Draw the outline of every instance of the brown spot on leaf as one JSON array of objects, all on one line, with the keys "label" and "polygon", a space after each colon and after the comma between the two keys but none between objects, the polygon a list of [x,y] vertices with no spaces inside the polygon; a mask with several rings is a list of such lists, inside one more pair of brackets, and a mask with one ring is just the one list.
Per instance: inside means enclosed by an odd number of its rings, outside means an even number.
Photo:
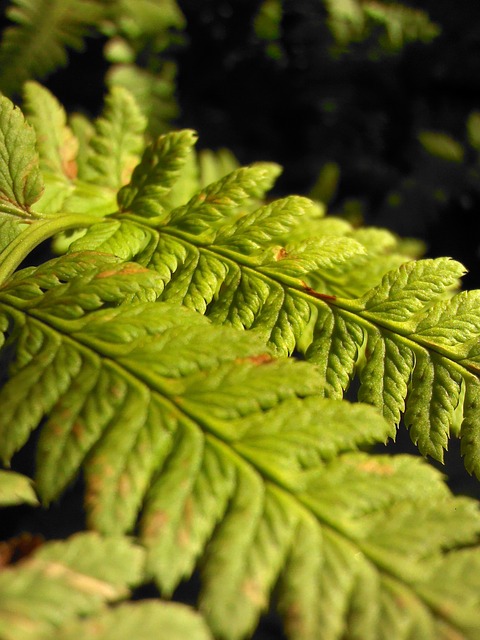
[{"label": "brown spot on leaf", "polygon": [[305,292],[315,298],[325,301],[331,301],[336,300],[336,296],[334,295],[326,294],[315,291],[314,289],[309,286],[303,281],[301,281],[302,286]]},{"label": "brown spot on leaf", "polygon": [[288,255],[288,253],[284,247],[279,247],[276,252],[275,251],[274,257],[276,261],[279,261],[286,258]]},{"label": "brown spot on leaf", "polygon": [[251,364],[260,365],[269,363],[273,361],[273,357],[269,354],[263,353],[265,354],[260,354],[256,356],[252,356],[248,358],[247,357],[247,361],[253,363]]},{"label": "brown spot on leaf", "polygon": [[266,607],[268,603],[265,592],[261,584],[257,580],[253,579],[245,580],[242,586],[242,591],[250,601],[260,608]]},{"label": "brown spot on leaf", "polygon": [[186,528],[182,527],[178,532],[177,541],[178,545],[182,547],[187,547],[189,543],[190,539],[190,535]]},{"label": "brown spot on leaf", "polygon": [[117,269],[106,270],[97,274],[95,278],[105,278],[114,276],[135,275],[141,273],[147,273],[149,270],[146,268],[133,264],[127,264],[129,265],[124,265],[122,269],[117,270]]},{"label": "brown spot on leaf", "polygon": [[380,462],[376,460],[368,460],[357,465],[357,468],[361,471],[374,475],[387,476],[393,475],[395,472],[395,468],[391,465],[387,463]]},{"label": "brown spot on leaf", "polygon": [[284,626],[288,636],[297,637],[301,637],[303,634],[305,625],[301,607],[295,601],[286,608],[283,618]]},{"label": "brown spot on leaf", "polygon": [[123,390],[121,386],[117,385],[112,385],[109,390],[111,396],[112,396],[116,399],[121,399],[123,396]]},{"label": "brown spot on leaf", "polygon": [[168,514],[164,511],[156,511],[153,515],[149,517],[147,524],[143,528],[143,536],[147,538],[156,538],[162,534],[168,524],[170,519]]},{"label": "brown spot on leaf", "polygon": [[136,157],[132,157],[128,159],[128,160],[122,170],[120,178],[121,180],[121,184],[124,185],[128,184],[130,182],[133,171],[137,165],[138,161]]},{"label": "brown spot on leaf", "polygon": [[120,498],[125,499],[127,498],[131,490],[131,483],[129,478],[126,474],[122,474],[119,479],[118,488],[118,493]]},{"label": "brown spot on leaf", "polygon": [[96,578],[79,573],[58,562],[42,562],[44,565],[44,571],[45,575],[53,578],[60,577],[65,577],[70,585],[76,590],[82,591],[88,593],[96,594],[108,600],[116,597],[124,590],[122,589]]},{"label": "brown spot on leaf", "polygon": [[270,354],[264,353],[260,354],[243,358],[238,358],[234,361],[239,364],[244,363],[248,363],[259,366],[270,363],[275,360]]},{"label": "brown spot on leaf", "polygon": [[62,170],[66,177],[73,180],[77,177],[77,170],[78,172],[77,165],[75,159],[63,159],[62,164]]},{"label": "brown spot on leaf", "polygon": [[57,422],[51,422],[49,425],[49,430],[54,436],[59,437],[63,434],[63,429],[61,425]]},{"label": "brown spot on leaf", "polygon": [[64,133],[64,138],[63,143],[59,150],[62,171],[68,179],[76,179],[78,172],[76,158],[78,150],[78,141],[74,135],[67,129]]},{"label": "brown spot on leaf", "polygon": [[183,525],[178,532],[177,541],[180,546],[186,547],[190,542],[191,536],[190,534],[192,526],[192,522],[194,515],[194,502],[190,496],[186,498],[186,499],[183,511]]},{"label": "brown spot on leaf", "polygon": [[79,443],[84,438],[85,431],[82,423],[76,420],[72,427],[72,434]]}]

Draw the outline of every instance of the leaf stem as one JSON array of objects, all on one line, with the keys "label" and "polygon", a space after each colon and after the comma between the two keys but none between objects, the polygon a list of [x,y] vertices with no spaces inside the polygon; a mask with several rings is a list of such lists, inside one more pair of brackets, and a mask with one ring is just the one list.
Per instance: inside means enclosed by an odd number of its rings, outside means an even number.
[{"label": "leaf stem", "polygon": [[7,280],[34,248],[57,233],[74,228],[84,228],[90,226],[99,221],[97,217],[86,214],[76,214],[56,215],[55,217],[33,222],[25,229],[12,241],[0,255],[0,286]]}]

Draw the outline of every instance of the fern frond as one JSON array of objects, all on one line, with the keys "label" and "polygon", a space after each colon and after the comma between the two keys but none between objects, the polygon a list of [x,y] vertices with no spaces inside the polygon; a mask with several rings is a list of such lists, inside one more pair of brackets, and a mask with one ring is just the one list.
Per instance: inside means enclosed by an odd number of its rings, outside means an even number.
[{"label": "fern frond", "polygon": [[201,189],[212,183],[226,176],[239,168],[239,164],[232,152],[227,149],[223,148],[214,152],[208,149],[201,150],[197,157],[199,172],[198,181]]},{"label": "fern frond", "polygon": [[28,121],[35,131],[40,167],[45,185],[44,192],[39,206],[44,213],[54,213],[61,210],[66,199],[73,190],[73,181],[78,171],[76,159],[78,151],[78,141],[67,124],[67,117],[65,111],[52,94],[36,82],[30,81],[25,84],[23,108]]},{"label": "fern frond", "polygon": [[350,43],[365,40],[371,35],[374,28],[380,26],[384,32],[379,38],[380,42],[386,50],[398,51],[409,42],[416,41],[429,42],[439,35],[440,29],[438,25],[432,22],[425,11],[409,7],[399,3],[393,3],[374,0],[349,0],[345,2],[336,2],[332,0],[324,0],[329,15],[328,24],[338,44],[344,46]]},{"label": "fern frond", "polygon": [[87,618],[78,618],[73,622],[63,625],[50,636],[50,640],[104,640],[108,640],[113,637],[117,640],[157,640],[162,637],[172,640],[214,640],[206,624],[200,615],[188,606],[175,603],[169,603],[157,600],[146,600],[135,603],[124,603]]},{"label": "fern frond", "polygon": [[188,130],[175,132],[167,136],[159,137],[156,142],[148,146],[140,162],[134,170],[131,181],[121,189],[117,196],[120,212],[140,212],[145,215],[157,216],[163,214],[168,204],[165,198],[171,191],[174,184],[178,178],[194,143],[196,139],[195,132]]},{"label": "fern frond", "polygon": [[[26,122],[21,111],[10,102],[7,98],[0,96],[0,156],[2,160],[0,167],[0,220],[5,221],[8,215],[14,216],[19,219],[31,217],[30,207],[37,201],[41,194],[43,186],[42,177],[38,163],[38,156],[35,148],[36,140],[34,131]],[[2,241],[0,247],[1,251],[5,246]]]},{"label": "fern frond", "polygon": [[[322,226],[318,207],[306,199],[291,197],[257,207],[248,199],[261,197],[276,170],[261,164],[239,170],[201,190],[185,204],[166,214],[141,199],[142,183],[133,181],[119,195],[123,215],[114,216],[108,227],[103,223],[93,227],[75,248],[119,252],[126,259],[134,259],[158,271],[165,284],[161,299],[179,302],[209,316],[215,323],[265,330],[277,354],[289,355],[296,349],[321,368],[325,379],[324,394],[340,398],[356,372],[360,372],[360,398],[379,407],[394,428],[404,412],[414,441],[423,453],[441,461],[450,435],[470,433],[472,413],[464,402],[466,390],[478,382],[477,367],[466,359],[466,349],[480,328],[476,293],[460,294],[448,300],[464,271],[463,266],[449,259],[406,261],[406,256],[395,251],[396,239],[380,230],[355,234],[333,220]],[[396,262],[401,264],[384,275],[382,282],[355,299],[363,290],[358,273],[349,281],[349,276],[366,265],[361,261],[373,239],[380,239],[386,249],[384,267]],[[143,172],[158,175],[171,161],[168,151],[157,154],[155,167],[150,160],[140,165],[139,174],[145,184],[149,184]],[[466,460],[468,471],[480,473],[479,453],[475,440],[470,437]],[[140,206],[129,209],[122,194],[134,188]],[[304,217],[308,227],[317,229],[317,237],[295,235]],[[180,135],[171,133],[162,144],[166,150]],[[448,337],[448,345],[432,338],[436,331]],[[379,272],[367,270],[367,281]],[[134,245],[141,229],[141,244]],[[460,429],[463,413],[468,417]]]},{"label": "fern frond", "polygon": [[308,284],[314,289],[328,294],[351,298],[359,297],[378,284],[384,274],[415,258],[420,258],[424,251],[421,242],[407,242],[385,229],[370,226],[355,228],[345,220],[332,215],[325,216],[321,208],[317,209],[311,208],[311,215],[305,215],[301,224],[292,229],[281,239],[287,251],[290,243],[326,236],[350,237],[364,246],[366,251],[350,257],[347,263],[340,264],[336,270],[330,271],[326,279],[320,270],[309,275]]},{"label": "fern frond", "polygon": [[64,109],[50,92],[35,82],[28,82],[24,90],[24,108],[27,119],[36,132],[42,174],[46,183],[46,191],[39,206],[43,213],[77,213],[86,211],[91,215],[105,215],[115,210],[115,198],[118,190],[128,182],[144,148],[144,131],[146,123],[132,96],[121,88],[112,89],[107,97],[102,115],[92,124],[77,116],[74,120],[74,132],[68,124]]},{"label": "fern frond", "polygon": [[28,121],[35,131],[37,147],[39,152],[40,166],[43,173],[50,173],[70,179],[77,176],[77,168],[75,163],[78,147],[78,142],[67,124],[67,117],[63,108],[49,91],[36,82],[30,81],[24,84],[24,96],[23,109]]},{"label": "fern frond", "polygon": [[153,138],[172,129],[171,123],[179,116],[179,110],[175,98],[176,66],[170,62],[165,62],[160,69],[152,71],[131,63],[116,64],[108,71],[106,80],[109,87],[119,86],[128,90],[142,107],[142,111],[148,121],[147,130]]},{"label": "fern frond", "polygon": [[172,211],[165,222],[187,234],[199,235],[206,231],[210,236],[213,231],[216,237],[218,224],[227,216],[231,217],[240,212],[239,208],[251,204],[252,199],[262,199],[273,185],[274,181],[280,172],[280,168],[273,163],[256,163],[250,167],[246,167],[238,169],[217,181],[210,184],[194,195],[185,205],[178,207]]},{"label": "fern frond", "polygon": [[[77,199],[85,209],[96,208],[95,196],[84,198],[89,189],[107,189],[110,216],[94,225],[72,246],[77,250],[99,250],[142,264],[158,272],[163,286],[162,299],[183,304],[207,315],[217,323],[264,331],[277,354],[287,355],[297,351],[319,366],[324,375],[323,394],[339,399],[356,373],[360,373],[360,398],[379,407],[394,429],[404,412],[413,438],[422,452],[441,460],[451,434],[468,436],[462,445],[470,472],[480,473],[480,453],[475,439],[470,397],[478,380],[478,369],[465,350],[477,331],[476,296],[474,292],[447,301],[463,272],[463,266],[445,259],[406,262],[395,238],[383,230],[354,231],[338,219],[324,218],[321,207],[304,198],[292,197],[261,205],[279,171],[277,165],[265,163],[239,168],[191,194],[193,184],[201,178],[190,173],[194,135],[191,131],[171,132],[147,146],[129,181],[117,193],[118,213],[113,213],[112,197],[132,168],[135,155],[141,149],[143,122],[126,92],[118,90],[110,96],[104,115],[97,123],[97,135],[89,135],[89,150],[84,161],[85,178],[62,205],[75,208]],[[430,339],[441,316],[451,343],[445,344]],[[124,148],[122,127],[135,122],[134,132]],[[40,149],[42,157],[59,146],[55,143]],[[184,203],[175,187],[179,181],[185,189]],[[57,134],[65,130],[61,114],[57,124]],[[114,182],[103,185],[103,177],[115,175]],[[391,266],[380,284],[372,284]],[[366,287],[359,275],[364,268]],[[382,250],[385,260],[376,260]],[[7,229],[7,238],[16,230]]]},{"label": "fern frond", "polygon": [[185,19],[176,0],[139,0],[134,6],[127,0],[114,0],[110,16],[111,24],[108,25],[108,31],[110,35],[125,38],[128,43],[137,50],[145,51],[147,44],[157,53],[165,48],[172,38],[172,30],[181,29],[185,26]]},{"label": "fern frond", "polygon": [[[424,637],[434,640],[445,627],[463,633],[480,621],[477,583],[456,581],[439,589],[436,580],[443,563],[452,568],[458,553],[461,566],[468,553],[477,564],[479,551],[461,549],[474,544],[480,531],[480,518],[475,501],[452,497],[437,472],[418,459],[369,455],[357,449],[386,439],[391,428],[373,407],[319,398],[322,373],[311,364],[290,359],[275,360],[266,350],[261,336],[214,325],[204,317],[179,306],[156,302],[119,305],[142,275],[145,287],[158,288],[156,273],[116,262],[112,257],[88,255],[67,256],[18,274],[0,290],[1,325],[8,328],[8,379],[0,392],[0,447],[5,463],[24,443],[29,432],[42,423],[38,447],[36,482],[43,501],[54,500],[83,466],[86,483],[86,504],[91,525],[108,535],[130,531],[139,520],[139,536],[147,550],[146,572],[167,596],[202,561],[202,588],[199,604],[214,637],[237,640],[252,631],[275,586],[290,637],[305,640],[358,635],[390,639],[396,626],[425,627]],[[83,552],[74,560],[97,566],[94,554]]]},{"label": "fern frond", "polygon": [[7,10],[7,17],[14,23],[3,31],[0,49],[0,90],[10,95],[18,91],[26,80],[33,78],[41,78],[56,68],[66,64],[68,48],[82,50],[84,38],[97,28],[98,23],[105,17],[105,4],[94,0],[12,0],[11,5]]},{"label": "fern frond", "polygon": [[[97,619],[101,625],[96,630],[112,631],[115,615],[108,612],[107,604],[124,599],[129,593],[130,588],[139,584],[143,576],[145,554],[141,548],[125,538],[103,538],[93,533],[82,533],[61,542],[50,542],[42,545],[32,554],[20,563],[2,568],[0,576],[0,636],[6,640],[39,640],[43,638],[61,638],[72,627],[84,625],[85,634],[78,636],[86,639],[99,637],[91,627]],[[144,637],[149,640],[155,638],[152,627],[159,633],[162,604],[158,604],[147,607],[153,613],[149,632]],[[135,606],[130,604],[129,608],[135,616]],[[120,619],[124,610],[120,604],[119,615]],[[204,638],[209,636],[200,635],[193,637]],[[194,620],[194,613],[189,616]]]},{"label": "fern frond", "polygon": [[[128,180],[144,144],[143,135],[144,120],[131,96],[120,89],[113,91],[109,97],[102,117],[97,120],[92,135],[84,135],[81,148],[71,129],[67,126],[65,112],[56,99],[38,84],[31,82],[25,88],[26,109],[32,125],[25,121],[22,113],[5,97],[0,97],[0,228],[2,235],[0,242],[0,282],[5,281],[35,246],[57,234],[73,229],[82,231],[100,217],[116,210],[116,197],[118,189]],[[72,242],[61,237],[65,249]]]},{"label": "fern frond", "polygon": [[120,86],[128,90],[136,99],[148,121],[148,132],[153,138],[171,129],[171,124],[178,115],[175,91],[176,65],[170,60],[164,60],[162,53],[172,41],[178,42],[180,30],[185,27],[185,19],[175,0],[140,0],[133,5],[127,0],[116,0],[111,11],[110,19],[106,32],[111,37],[105,48],[105,53],[108,60],[113,63],[107,74],[106,81],[109,87]]},{"label": "fern frond", "polygon": [[133,97],[125,90],[119,87],[113,87],[106,98],[103,115],[95,123],[95,132],[90,142],[92,153],[89,158],[88,165],[89,170],[82,178],[86,181],[118,191],[125,184],[129,181],[133,169],[137,165],[144,147],[144,133],[146,122]]}]

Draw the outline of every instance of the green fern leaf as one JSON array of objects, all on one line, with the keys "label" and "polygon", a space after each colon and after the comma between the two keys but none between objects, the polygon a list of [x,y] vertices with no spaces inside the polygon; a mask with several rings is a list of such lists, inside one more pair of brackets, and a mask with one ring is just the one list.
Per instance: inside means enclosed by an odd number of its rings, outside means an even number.
[{"label": "green fern leaf", "polygon": [[314,289],[329,294],[350,298],[359,297],[377,285],[388,271],[398,268],[402,264],[412,259],[421,257],[425,250],[420,241],[404,240],[385,229],[370,226],[355,228],[344,219],[331,215],[325,216],[323,205],[317,202],[318,207],[312,208],[302,219],[302,224],[291,229],[280,241],[287,250],[290,243],[328,236],[338,236],[352,238],[364,246],[366,251],[350,257],[347,263],[343,263],[326,274],[320,270],[310,275],[307,283]]},{"label": "green fern leaf", "polygon": [[218,181],[209,185],[193,196],[188,203],[173,210],[165,222],[167,225],[175,227],[185,233],[198,235],[205,231],[210,232],[226,215],[231,216],[237,212],[239,207],[246,204],[254,198],[263,198],[266,192],[271,189],[274,181],[280,172],[278,165],[265,163],[257,163],[249,167],[241,168],[234,171]]},{"label": "green fern leaf", "polygon": [[142,577],[144,554],[142,549],[124,538],[103,538],[93,533],[78,534],[65,541],[48,543],[39,548],[33,555],[19,564],[2,569],[0,577],[0,635],[7,640],[36,640],[40,638],[55,637],[56,629],[68,621],[105,610],[106,603],[122,599],[129,594],[129,588],[139,583]]},{"label": "green fern leaf", "polygon": [[[357,290],[347,279],[355,267],[359,272],[366,246],[379,236],[385,247],[396,247],[395,239],[379,232],[355,239],[355,234],[345,234],[345,225],[315,239],[295,235],[303,216],[309,223],[319,216],[319,210],[307,199],[292,197],[257,207],[248,204],[250,197],[260,198],[263,182],[256,193],[251,184],[263,177],[264,165],[236,171],[198,192],[189,202],[144,224],[150,207],[143,205],[138,211],[142,218],[119,219],[92,228],[76,247],[114,252],[128,259],[133,259],[156,269],[166,284],[161,298],[181,303],[207,315],[216,322],[243,328],[259,328],[266,332],[278,354],[291,354],[296,348],[319,367],[325,379],[324,394],[339,399],[358,370],[361,374],[360,398],[379,407],[394,428],[404,412],[413,439],[423,454],[442,460],[450,435],[463,435],[471,427],[471,412],[463,432],[461,428],[465,383],[478,372],[473,362],[459,367],[479,329],[476,293],[460,294],[448,300],[464,271],[463,265],[447,259],[407,261],[400,253],[391,257],[402,264],[386,273],[381,282],[355,300],[337,297],[328,291]],[[468,469],[480,471],[471,461],[478,456],[469,444]],[[325,285],[325,293],[310,286],[311,281]],[[293,239],[282,248],[276,243],[291,235]],[[134,246],[134,238],[141,236],[141,243]]]},{"label": "green fern leaf", "polygon": [[0,251],[6,250],[15,240],[19,236],[28,229],[28,223],[22,221],[17,218],[11,217],[8,213],[8,218],[4,211],[3,213],[0,213]]},{"label": "green fern leaf", "polygon": [[186,130],[159,137],[157,141],[148,147],[143,155],[141,163],[137,165],[129,184],[123,187],[118,194],[119,211],[136,213],[143,216],[152,215],[152,216],[161,215],[165,210],[165,198],[169,194],[185,163],[187,157],[196,139],[193,131]]},{"label": "green fern leaf", "polygon": [[40,78],[56,68],[66,64],[68,47],[77,50],[82,49],[84,38],[95,28],[105,15],[105,8],[101,3],[93,0],[13,0],[7,11],[7,16],[14,24],[3,31],[0,49],[0,89],[10,95],[18,91],[24,82],[32,77]]},{"label": "green fern leaf", "polygon": [[[406,456],[390,457],[359,453],[358,448],[387,439],[391,427],[372,407],[319,398],[322,372],[307,362],[271,358],[260,335],[214,326],[205,317],[178,306],[151,301],[119,305],[133,287],[159,290],[156,273],[120,263],[111,257],[88,254],[67,257],[16,274],[0,292],[1,314],[8,322],[7,354],[19,354],[8,361],[8,380],[1,390],[0,445],[5,462],[22,446],[29,431],[43,422],[38,445],[37,486],[43,501],[54,499],[83,466],[86,483],[86,503],[90,524],[106,534],[132,530],[140,515],[139,536],[147,550],[146,572],[168,596],[202,559],[202,587],[199,604],[214,637],[237,640],[251,633],[277,584],[279,608],[292,638],[338,639],[344,635],[389,638],[398,627],[421,628],[424,637],[435,640],[445,627],[463,633],[462,614],[470,627],[480,623],[476,585],[452,583],[440,591],[435,583],[443,562],[452,567],[463,546],[473,546],[480,532],[480,517],[475,501],[452,497],[437,472],[420,460]],[[67,562],[76,570],[93,573],[97,558],[83,549]],[[126,563],[114,562],[109,570],[118,572]],[[449,605],[439,615],[439,599]],[[115,574],[108,574],[108,581],[115,583]]]},{"label": "green fern leaf", "polygon": [[[455,624],[467,638],[474,638],[478,632],[478,624],[467,601],[466,591],[476,595],[471,601],[474,606],[478,607],[480,603],[478,595],[480,591],[478,566],[478,558],[473,550],[465,549],[448,555],[436,563],[428,578],[425,589],[431,602],[440,610],[453,606],[458,606]],[[454,636],[454,630],[446,619],[441,628],[441,632],[445,637]],[[460,578],[458,592],[448,594],[445,585],[452,583]]]},{"label": "green fern leaf", "polygon": [[171,123],[179,116],[179,110],[175,98],[175,89],[176,67],[172,62],[164,62],[160,68],[153,71],[140,67],[135,64],[116,64],[108,71],[106,79],[108,87],[119,86],[129,91],[135,98],[138,104],[142,106],[142,111],[148,122],[147,129],[151,136],[156,137],[172,129]]},{"label": "green fern leaf", "polygon": [[228,226],[222,228],[216,236],[216,243],[239,253],[254,254],[270,243],[281,239],[298,225],[300,216],[308,217],[309,211],[316,208],[314,203],[305,198],[291,196],[265,205],[237,219]]},{"label": "green fern leaf", "polygon": [[150,600],[137,603],[130,603],[122,604],[99,614],[62,625],[49,639],[54,640],[103,640],[156,640],[163,637],[169,640],[213,640],[208,628],[200,615],[185,605]]},{"label": "green fern leaf", "polygon": [[15,248],[22,244],[23,235],[29,232],[29,224],[41,217],[32,210],[32,206],[36,203],[42,194],[44,187],[36,146],[35,132],[25,120],[23,114],[7,98],[0,96],[0,258],[0,271],[4,277],[10,274],[18,264],[15,260]]},{"label": "green fern leaf", "polygon": [[407,322],[418,312],[422,310],[437,297],[447,292],[465,272],[465,268],[459,263],[446,258],[439,258],[432,260],[420,260],[403,265],[397,270],[387,273],[382,280],[381,284],[361,298],[359,302],[368,317],[378,322],[393,324]]},{"label": "green fern leaf", "polygon": [[78,147],[76,160],[77,168],[77,175],[85,176],[87,172],[87,167],[89,163],[89,159],[92,154],[91,141],[95,133],[95,126],[84,114],[74,113],[69,117],[69,125],[77,141]]},{"label": "green fern leaf", "polygon": [[[57,266],[48,264],[33,271],[29,270],[17,273],[10,283],[2,288],[2,297],[5,303],[2,325],[3,331],[8,332],[11,320],[10,311],[10,302],[28,307],[31,301],[41,299],[47,308],[55,308],[58,317],[71,320],[83,314],[85,310],[98,308],[107,301],[111,304],[117,304],[135,295],[142,299],[155,299],[155,278],[153,273],[137,266],[125,264],[110,256],[101,256],[92,254],[84,257],[74,255]],[[33,325],[24,336],[26,343],[19,350],[17,364],[5,362],[3,366],[20,367],[18,386],[7,383],[3,388],[4,397],[13,399],[13,403],[8,402],[13,413],[6,417],[3,450],[6,458],[25,442],[31,430],[37,426],[39,417],[57,400],[59,395],[68,388],[72,377],[79,373],[83,360],[68,344],[62,345],[57,333],[49,331],[45,336]],[[62,288],[64,298],[59,298],[56,288],[63,279],[68,280],[69,284]],[[18,430],[8,429],[9,420],[18,418]],[[38,356],[43,348],[47,349],[42,357]],[[37,375],[44,376],[37,387],[38,380]],[[81,291],[77,290],[81,278]],[[10,285],[14,292],[12,297]]]},{"label": "green fern leaf", "polygon": [[36,135],[36,140],[40,158],[40,167],[42,172],[52,173],[58,176],[70,179],[76,176],[77,172],[75,161],[77,150],[77,142],[71,130],[67,125],[67,117],[63,108],[49,91],[36,82],[29,81],[24,86],[24,98],[23,109],[28,121],[34,128]]},{"label": "green fern leaf", "polygon": [[[441,461],[450,436],[471,433],[472,412],[463,425],[465,389],[478,374],[478,367],[466,355],[480,328],[476,293],[451,295],[464,271],[463,265],[448,259],[407,261],[407,256],[394,252],[389,259],[398,264],[360,297],[349,299],[349,288],[355,294],[359,287],[348,279],[353,270],[361,270],[363,257],[374,238],[381,240],[386,251],[396,251],[396,239],[380,230],[359,237],[334,220],[324,226],[324,234],[313,238],[297,232],[304,218],[309,228],[322,212],[309,200],[293,197],[258,206],[256,201],[270,184],[276,168],[261,164],[235,171],[199,191],[186,203],[165,214],[141,201],[142,181],[152,190],[147,178],[158,170],[154,162],[145,162],[139,173],[141,180],[125,187],[127,195],[133,189],[140,205],[134,216],[113,216],[108,225],[99,222],[75,246],[78,250],[93,249],[112,252],[155,269],[165,283],[161,299],[181,303],[209,316],[214,322],[247,329],[256,328],[265,332],[275,353],[287,356],[297,349],[318,366],[324,378],[323,394],[340,399],[356,373],[360,373],[360,399],[378,406],[392,426],[392,436],[404,413],[413,439],[422,453]],[[477,450],[470,435],[468,469],[479,471]],[[167,150],[179,140],[179,134],[170,134],[161,141]],[[325,285],[315,290],[309,282]],[[160,214],[149,219],[150,211]],[[156,162],[162,167],[161,153]],[[333,288],[344,296],[330,293]],[[317,232],[323,226],[315,221]]]},{"label": "green fern leaf", "polygon": [[[78,158],[74,157],[76,172],[66,197],[61,204],[62,212],[80,213],[84,212],[102,217],[116,210],[116,198],[118,190],[129,181],[133,170],[137,164],[144,147],[144,139],[143,135],[146,123],[132,96],[119,86],[112,89],[107,96],[102,114],[92,125],[78,116],[71,122],[75,133],[74,144],[78,145]],[[42,104],[41,96],[35,93],[32,97],[32,110],[38,111]],[[44,100],[56,101],[53,96],[47,95]],[[38,118],[45,122],[44,113]]]},{"label": "green fern leaf", "polygon": [[175,0],[138,0],[134,6],[127,0],[116,0],[110,12],[109,21],[104,30],[110,38],[105,48],[105,54],[108,60],[113,63],[107,74],[106,80],[108,87],[120,86],[128,90],[136,99],[148,121],[148,132],[153,138],[172,129],[171,124],[179,114],[175,96],[175,87],[176,65],[170,60],[163,59],[162,52],[173,42],[178,43],[181,39],[180,30],[185,27],[185,20],[179,7]]},{"label": "green fern leaf", "polygon": [[133,168],[137,165],[144,146],[143,135],[146,123],[133,97],[124,89],[117,87],[112,89],[107,96],[103,113],[93,124],[78,114],[71,118],[72,129],[68,126],[65,112],[54,96],[45,88],[34,82],[27,82],[24,88],[24,109],[28,120],[35,130],[37,144],[40,154],[40,167],[44,175],[72,181],[77,177],[91,188],[95,185],[117,192],[130,178]]},{"label": "green fern leaf", "polygon": [[9,506],[19,504],[26,504],[37,505],[38,501],[30,479],[24,475],[10,471],[4,471],[0,470],[0,506]]},{"label": "green fern leaf", "polygon": [[201,150],[198,155],[199,174],[199,183],[202,188],[226,176],[239,168],[239,164],[233,153],[224,147],[214,152],[208,149]]},{"label": "green fern leaf", "polygon": [[[38,208],[45,214],[87,213],[91,215],[103,216],[116,210],[116,192],[128,181],[144,147],[143,134],[146,122],[132,97],[123,89],[115,88],[108,94],[103,114],[92,124],[77,114],[71,120],[71,128],[67,123],[66,114],[54,96],[47,90],[36,83],[28,82],[24,89],[25,96],[24,109],[28,120],[35,129],[40,156],[40,166],[46,188]],[[56,244],[56,248],[68,247],[70,242],[63,236]]]},{"label": "green fern leaf", "polygon": [[103,116],[95,122],[95,133],[90,142],[93,152],[89,158],[85,176],[80,176],[87,181],[117,191],[129,181],[131,173],[137,164],[144,145],[143,135],[146,123],[133,97],[125,90],[119,87],[113,87],[107,96]]},{"label": "green fern leaf", "polygon": [[23,108],[28,121],[35,130],[37,146],[39,152],[40,166],[45,184],[45,190],[38,206],[45,213],[54,213],[61,210],[66,199],[73,190],[73,180],[77,174],[76,156],[78,149],[78,143],[72,131],[67,125],[67,119],[65,111],[51,93],[36,82],[27,82],[24,87],[24,103]]},{"label": "green fern leaf", "polygon": [[325,0],[329,17],[329,26],[338,44],[344,46],[352,42],[365,40],[371,35],[374,28],[379,26],[386,31],[379,39],[385,50],[397,51],[410,41],[421,41],[428,42],[438,36],[440,27],[430,21],[428,14],[423,11],[398,4],[392,4],[375,0],[368,0],[360,2],[359,0],[350,0],[339,3],[331,0]]},{"label": "green fern leaf", "polygon": [[[12,105],[8,99],[0,96],[0,156],[2,160],[0,167],[0,214],[3,220],[7,214],[20,218],[31,218],[30,206],[36,202],[41,195],[43,187],[42,178],[38,164],[38,157],[35,147],[36,141],[34,131],[26,122],[20,110]],[[1,249],[5,248],[2,243]]]},{"label": "green fern leaf", "polygon": [[185,26],[185,19],[176,1],[172,0],[141,0],[133,7],[128,0],[116,0],[116,6],[114,16],[116,32],[121,35],[133,41],[144,39],[156,39],[156,51],[162,48],[164,39],[168,42],[170,35],[168,30],[174,28],[179,29]]}]

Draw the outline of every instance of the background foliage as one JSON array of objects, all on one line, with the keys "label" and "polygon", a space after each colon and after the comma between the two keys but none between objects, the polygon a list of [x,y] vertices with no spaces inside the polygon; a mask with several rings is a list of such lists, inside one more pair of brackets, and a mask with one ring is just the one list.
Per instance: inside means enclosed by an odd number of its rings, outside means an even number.
[{"label": "background foliage", "polygon": [[[175,127],[189,127],[200,131],[200,149],[228,147],[242,165],[258,159],[273,160],[285,166],[272,194],[310,193],[355,226],[362,223],[377,224],[424,241],[427,255],[452,255],[470,268],[464,285],[479,287],[478,238],[472,233],[479,196],[478,154],[480,147],[480,126],[476,90],[480,59],[480,9],[466,0],[452,14],[450,2],[403,3],[400,8],[391,2],[247,1],[239,3],[222,0],[141,2],[141,11],[131,12],[131,3],[119,0],[51,2],[46,14],[40,1],[1,2],[4,28],[0,52],[0,89],[17,100],[23,81],[32,77],[42,79],[68,108],[87,115],[99,115],[107,86],[126,86],[140,101],[152,136]],[[48,537],[63,536],[83,527],[83,514],[79,496],[74,490],[61,504],[51,507],[47,516],[39,510],[31,527],[32,508],[9,506],[9,516],[3,524],[3,539],[23,528],[39,530]],[[447,463],[452,485],[457,491],[478,494],[478,485],[468,483],[463,470]],[[204,183],[218,171],[213,156],[206,152],[201,159]],[[27,483],[20,481],[18,491],[25,503],[36,501]],[[415,241],[403,243],[402,250],[420,256],[423,246]],[[31,473],[29,450],[18,456],[19,468]],[[225,150],[220,157],[226,168],[235,168],[236,160]],[[75,135],[87,132],[82,116],[78,116]],[[135,577],[125,576],[121,587],[135,587]],[[50,253],[48,247],[40,247],[36,259],[40,261]],[[41,49],[42,32],[51,39],[51,47]],[[72,595],[73,608],[84,599]],[[185,628],[194,623],[185,612]],[[82,632],[72,626],[71,637]]]}]

